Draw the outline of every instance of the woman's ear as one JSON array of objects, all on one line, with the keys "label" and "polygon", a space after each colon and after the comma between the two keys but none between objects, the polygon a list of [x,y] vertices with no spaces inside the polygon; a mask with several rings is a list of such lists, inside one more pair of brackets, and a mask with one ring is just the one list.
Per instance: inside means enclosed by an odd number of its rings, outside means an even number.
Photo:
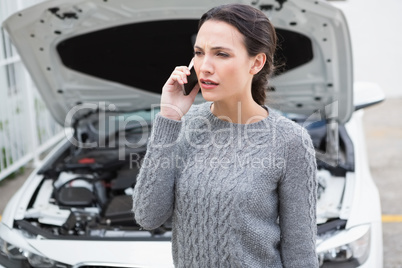
[{"label": "woman's ear", "polygon": [[254,58],[252,66],[250,70],[250,74],[256,75],[264,66],[266,61],[266,54],[264,53],[258,53]]}]

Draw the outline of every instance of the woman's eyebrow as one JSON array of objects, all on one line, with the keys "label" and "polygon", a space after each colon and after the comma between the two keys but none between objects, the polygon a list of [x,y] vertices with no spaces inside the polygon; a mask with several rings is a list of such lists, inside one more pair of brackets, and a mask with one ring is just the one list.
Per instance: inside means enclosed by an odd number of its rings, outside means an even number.
[{"label": "woman's eyebrow", "polygon": [[[231,51],[229,52],[234,51],[230,48],[221,46],[216,46],[218,47],[212,47],[211,50],[222,50]],[[196,49],[203,50],[202,48],[196,45],[193,47]]]}]

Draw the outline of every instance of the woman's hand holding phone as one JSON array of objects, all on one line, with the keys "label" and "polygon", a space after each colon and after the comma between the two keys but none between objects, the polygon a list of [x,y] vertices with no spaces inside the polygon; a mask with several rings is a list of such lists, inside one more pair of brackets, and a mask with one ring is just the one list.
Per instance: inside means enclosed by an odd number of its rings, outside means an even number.
[{"label": "woman's hand holding phone", "polygon": [[190,68],[192,65],[192,61],[189,66],[189,67],[183,66],[176,67],[166,82],[162,89],[161,104],[161,109],[160,114],[165,117],[175,120],[180,120],[188,111],[193,103],[196,96],[200,88],[199,84],[195,82],[195,85],[189,94],[185,95],[184,85],[188,83],[188,77],[191,73]]}]

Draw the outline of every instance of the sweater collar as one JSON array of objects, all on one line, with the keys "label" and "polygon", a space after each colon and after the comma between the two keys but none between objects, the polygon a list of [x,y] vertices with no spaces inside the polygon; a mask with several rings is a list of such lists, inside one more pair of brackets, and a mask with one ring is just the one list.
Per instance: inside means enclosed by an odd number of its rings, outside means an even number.
[{"label": "sweater collar", "polygon": [[248,124],[243,124],[235,123],[221,119],[213,114],[211,111],[211,108],[212,102],[206,102],[202,104],[201,105],[200,114],[206,118],[211,124],[223,127],[228,127],[251,128],[256,129],[260,128],[265,127],[269,124],[273,123],[275,119],[279,116],[276,112],[269,107],[265,105],[261,105],[262,107],[268,111],[269,115],[260,121]]}]

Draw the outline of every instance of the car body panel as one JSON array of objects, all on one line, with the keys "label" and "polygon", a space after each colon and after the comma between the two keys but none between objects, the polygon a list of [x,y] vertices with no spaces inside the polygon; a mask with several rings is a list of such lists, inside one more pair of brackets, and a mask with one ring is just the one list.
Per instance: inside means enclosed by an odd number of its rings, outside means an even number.
[{"label": "car body panel", "polygon": [[[173,264],[171,249],[171,243],[167,241],[165,242],[143,242],[121,241],[116,242],[104,241],[63,241],[57,240],[47,241],[33,240],[28,242],[40,252],[46,252],[46,256],[52,259],[56,259],[63,263],[74,265],[79,263],[85,260],[85,263],[93,262],[102,263],[111,263],[128,264],[132,267],[174,267]],[[64,254],[59,254],[62,247]],[[74,254],[66,254],[66,252],[74,252]],[[157,257],[154,255],[157,251]]]},{"label": "car body panel", "polygon": [[368,164],[365,139],[363,131],[362,118],[365,111],[359,110],[353,114],[352,118],[346,125],[346,127],[350,136],[353,141],[355,149],[355,185],[353,186],[355,189],[352,194],[351,209],[347,227],[351,227],[370,222],[381,222],[381,210],[379,194],[377,187],[375,185],[370,173]]},{"label": "car body panel", "polygon": [[[10,229],[0,222],[0,232],[4,241],[9,241],[20,248],[35,254],[42,255],[53,260],[67,264],[72,265],[83,263],[112,264],[121,264],[116,267],[122,267],[122,265],[127,265],[127,267],[174,267],[171,251],[171,243],[168,241],[147,242],[131,241],[100,241],[66,240],[27,239],[18,231],[14,229]],[[154,256],[157,251],[157,257]]]}]

